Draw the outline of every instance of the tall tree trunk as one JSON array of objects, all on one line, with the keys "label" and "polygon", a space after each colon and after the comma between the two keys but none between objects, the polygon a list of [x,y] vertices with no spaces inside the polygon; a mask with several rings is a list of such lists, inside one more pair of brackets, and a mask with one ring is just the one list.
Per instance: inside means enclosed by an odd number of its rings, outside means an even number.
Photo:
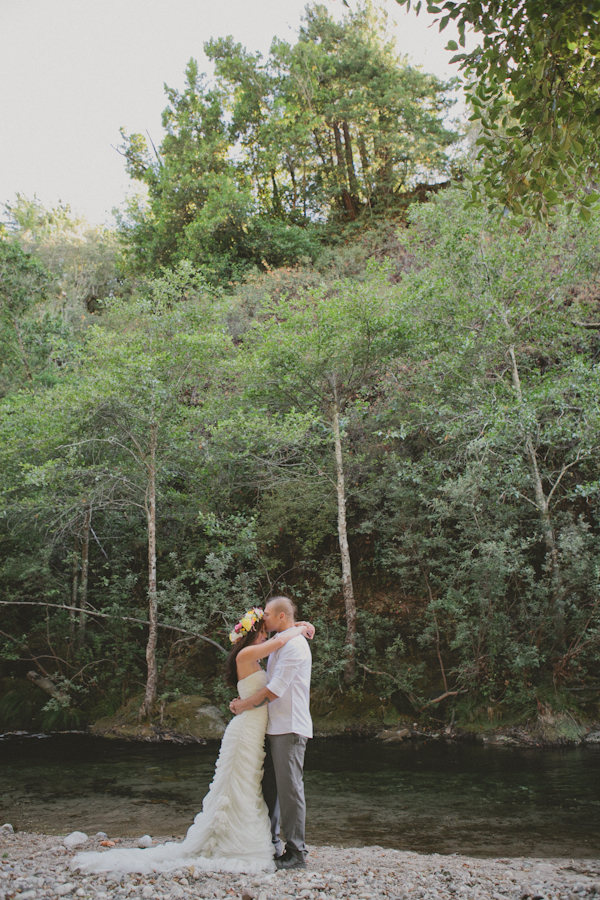
[{"label": "tall tree trunk", "polygon": [[81,570],[81,581],[79,589],[79,609],[80,607],[78,630],[78,646],[83,646],[85,640],[88,582],[89,560],[89,542],[92,512],[91,504],[87,504],[85,508],[82,535]]},{"label": "tall tree trunk", "polygon": [[[564,602],[562,598],[562,583],[557,544],[548,499],[545,493],[538,465],[537,456],[531,434],[525,431],[525,447],[534,488],[535,502],[538,512],[547,553],[549,558],[554,595],[555,621],[558,637],[564,642]],[[510,346],[509,351],[513,386],[520,406],[524,405],[518,367],[514,350],[514,346]],[[506,317],[504,322],[508,325]]]},{"label": "tall tree trunk", "polygon": [[147,672],[147,678],[143,708],[146,715],[150,715],[156,700],[157,690],[157,665],[156,656],[158,619],[157,604],[156,545],[156,458],[158,426],[154,423],[151,427],[151,440],[150,457],[148,465],[148,481],[146,493],[146,507],[148,531],[148,592],[149,614],[149,632],[146,650]]},{"label": "tall tree trunk", "polygon": [[369,167],[370,165],[364,136],[359,134],[357,142],[361,161],[361,166],[365,182],[370,188]]},{"label": "tall tree trunk", "polygon": [[292,182],[293,189],[292,204],[292,210],[296,209],[298,197],[296,177],[295,174],[295,168],[291,165],[289,169]]},{"label": "tall tree trunk", "polygon": [[272,205],[273,213],[278,217],[282,217],[283,213],[283,209],[282,205],[279,191],[274,172],[271,172],[271,178],[273,191],[272,192]]},{"label": "tall tree trunk", "polygon": [[344,680],[347,684],[353,677],[355,669],[356,612],[352,578],[351,564],[347,534],[345,485],[339,416],[339,406],[336,387],[334,383],[334,402],[332,408],[332,421],[334,440],[337,478],[336,483],[338,514],[338,532],[342,569],[342,590],[345,607],[347,629],[346,634],[347,656],[347,662],[344,674]]},{"label": "tall tree trunk", "polygon": [[337,166],[338,180],[339,189],[341,193],[342,204],[349,216],[352,220],[356,219],[356,209],[346,183],[346,171],[340,130],[338,125],[335,121],[332,126],[334,138]]},{"label": "tall tree trunk", "polygon": [[385,203],[388,197],[392,194],[394,178],[393,164],[389,146],[385,139],[380,136],[375,135],[374,145],[375,155],[377,162],[375,173],[376,190],[377,198],[381,197]]},{"label": "tall tree trunk", "polygon": [[355,205],[357,203],[359,190],[358,183],[355,170],[351,138],[348,124],[346,120],[343,120],[342,126],[344,138],[344,145],[346,164],[348,176],[348,182]]},{"label": "tall tree trunk", "polygon": [[75,609],[78,604],[78,575],[79,567],[78,552],[79,548],[77,534],[74,539],[74,547],[72,557],[72,575],[71,606],[72,608],[69,612],[69,630],[70,640],[73,641],[75,636]]},{"label": "tall tree trunk", "polygon": [[363,135],[359,134],[357,141],[361,161],[361,165],[363,176],[363,182],[365,194],[367,195],[369,208],[371,206],[371,200],[373,192],[373,186],[371,177],[370,166],[365,139]]},{"label": "tall tree trunk", "polygon": [[303,209],[303,216],[306,220],[307,208],[306,182],[306,165],[305,160],[303,157],[302,180],[302,187]]}]

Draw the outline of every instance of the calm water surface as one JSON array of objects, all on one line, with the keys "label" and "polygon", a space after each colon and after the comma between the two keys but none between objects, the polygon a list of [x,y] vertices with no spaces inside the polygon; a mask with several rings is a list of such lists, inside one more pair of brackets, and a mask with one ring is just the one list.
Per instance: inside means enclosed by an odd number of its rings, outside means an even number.
[{"label": "calm water surface", "polygon": [[[307,842],[345,846],[377,845],[427,853],[461,853],[478,856],[558,856],[600,858],[600,747],[547,751],[489,747],[475,744],[432,742],[386,746],[370,741],[318,739],[308,743],[305,777],[308,813]],[[61,734],[46,736],[0,736],[0,822],[11,822],[16,829],[54,833],[106,831],[110,836],[183,835],[199,809],[213,774],[218,746],[129,743],[76,734]]]}]

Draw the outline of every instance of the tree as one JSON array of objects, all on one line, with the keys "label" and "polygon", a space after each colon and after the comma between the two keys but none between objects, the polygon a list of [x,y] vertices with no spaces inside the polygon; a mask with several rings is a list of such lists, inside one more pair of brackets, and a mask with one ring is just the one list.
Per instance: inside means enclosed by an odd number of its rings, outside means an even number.
[{"label": "tree", "polygon": [[166,88],[169,106],[164,110],[162,120],[167,134],[153,159],[143,135],[122,133],[128,174],[148,188],[149,209],[132,200],[125,217],[121,217],[121,231],[133,249],[129,256],[140,271],[158,272],[161,266],[173,265],[186,259],[198,266],[217,267],[221,276],[232,277],[252,204],[249,187],[232,158],[233,145],[226,122],[225,97],[219,88],[209,89],[194,60],[190,60],[186,70],[186,86],[183,92]]},{"label": "tree", "polygon": [[[260,398],[274,420],[269,433],[280,431],[279,445],[286,447],[286,435],[294,438],[290,443],[319,478],[325,477],[335,491],[342,589],[346,621],[346,656],[345,679],[349,683],[355,672],[356,610],[347,522],[348,492],[345,471],[347,417],[355,404],[360,405],[362,394],[372,389],[390,356],[397,350],[403,335],[402,327],[394,323],[388,308],[388,289],[384,273],[362,285],[338,284],[328,293],[316,291],[299,298],[280,302],[247,338],[247,347],[251,355],[249,377],[250,395],[254,403]],[[315,449],[324,442],[334,476],[326,475]],[[289,454],[283,450],[280,471],[289,475]]]},{"label": "tree", "polygon": [[0,360],[0,396],[15,388],[31,388],[47,375],[55,362],[60,360],[66,334],[60,323],[46,313],[41,304],[50,284],[50,276],[40,262],[30,256],[15,242],[0,234],[0,338],[3,350]]},{"label": "tree", "polygon": [[[553,0],[546,2],[531,0],[515,3],[510,0],[449,0],[445,2],[427,1],[427,11],[440,16],[440,31],[452,20],[459,28],[461,45],[465,46],[465,34],[468,27],[483,36],[482,44],[470,53],[460,53],[454,57],[471,81],[466,94],[473,107],[472,120],[482,129],[479,139],[481,168],[472,182],[472,200],[481,199],[542,220],[560,203],[576,204],[583,219],[589,222],[591,205],[599,199],[595,184],[600,180],[598,165],[600,131],[598,127],[598,88],[600,84],[600,3],[596,0]],[[448,49],[458,50],[457,42],[449,41]],[[411,6],[412,0],[397,0],[402,5]]]},{"label": "tree", "polygon": [[169,104],[162,117],[167,133],[158,151],[151,153],[143,135],[124,135],[124,153],[129,174],[148,188],[148,205],[133,201],[121,222],[122,235],[130,244],[129,257],[135,270],[150,272],[187,258],[216,281],[232,282],[252,269],[294,264],[305,257],[314,259],[318,253],[323,222],[339,223],[355,220],[359,214],[405,208],[408,192],[423,180],[438,183],[448,174],[449,163],[445,150],[457,137],[443,122],[452,102],[448,95],[452,86],[412,68],[397,54],[383,22],[364,8],[337,25],[322,5],[309,8],[296,46],[275,40],[266,63],[229,38],[209,41],[204,50],[215,65],[216,84],[209,88],[192,59],[186,70],[187,83],[184,92],[167,89]]},{"label": "tree", "polygon": [[442,122],[452,103],[447,95],[451,86],[410,66],[395,50],[393,38],[388,34],[385,19],[363,6],[337,24],[324,5],[308,6],[296,45],[274,39],[269,59],[265,64],[228,39],[208,43],[207,54],[215,60],[217,77],[233,99],[232,133],[247,149],[247,168],[272,215],[298,221],[315,215],[354,220],[364,209],[382,211],[402,204],[402,194],[420,181],[436,181],[446,176],[449,164],[444,149],[457,138]]},{"label": "tree", "polygon": [[47,308],[62,321],[63,325],[72,325],[76,328],[87,314],[97,312],[105,299],[121,295],[129,290],[119,272],[119,254],[118,237],[114,230],[90,225],[82,218],[73,215],[69,207],[60,205],[47,210],[35,197],[32,201],[18,193],[15,202],[4,204],[8,220],[8,229],[12,240],[45,268],[51,278],[47,295]]},{"label": "tree", "polygon": [[17,453],[23,449],[21,439],[6,451],[12,472],[12,493],[34,488],[29,504],[34,504],[38,493],[51,492],[56,501],[62,491],[59,509],[54,509],[54,529],[81,531],[82,563],[80,598],[79,643],[85,636],[87,576],[87,555],[92,509],[139,511],[145,520],[147,545],[147,597],[149,629],[146,650],[147,676],[143,709],[150,714],[156,698],[158,672],[156,655],[158,623],[157,545],[159,528],[159,504],[163,496],[174,490],[172,483],[184,477],[181,467],[186,456],[192,465],[196,443],[194,435],[204,386],[224,346],[224,334],[213,326],[216,310],[203,278],[187,264],[153,282],[150,294],[135,302],[114,304],[100,323],[89,328],[79,370],[47,399],[33,398],[30,404],[18,399],[4,410],[2,425],[7,434],[14,430],[18,404],[24,405],[23,415],[29,418],[28,436],[38,433],[37,460],[29,458],[19,479]]},{"label": "tree", "polygon": [[[415,324],[415,340],[401,363],[410,371],[410,389],[405,374],[398,391],[406,433],[413,418],[412,446],[399,468],[401,479],[418,483],[428,527],[407,527],[418,546],[415,531],[430,532],[427,585],[434,614],[453,618],[453,646],[465,654],[461,678],[496,684],[490,690],[499,692],[503,677],[515,692],[510,678],[551,662],[557,684],[564,678],[565,661],[585,633],[594,644],[595,602],[590,595],[597,514],[593,506],[576,500],[597,490],[600,419],[595,342],[581,326],[589,314],[582,285],[598,267],[597,233],[561,217],[553,231],[533,230],[525,236],[479,213],[465,211],[454,193],[448,195],[416,216],[414,244],[419,264],[403,283],[404,308]],[[570,548],[579,542],[581,548],[577,567]]]}]

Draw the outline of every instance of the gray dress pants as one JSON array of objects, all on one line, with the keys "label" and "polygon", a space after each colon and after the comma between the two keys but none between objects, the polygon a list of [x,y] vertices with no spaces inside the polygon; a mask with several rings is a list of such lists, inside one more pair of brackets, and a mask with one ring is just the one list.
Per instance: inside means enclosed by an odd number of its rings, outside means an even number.
[{"label": "gray dress pants", "polygon": [[298,858],[305,859],[307,852],[305,841],[305,827],[306,809],[303,779],[303,769],[307,737],[293,733],[273,735],[266,735],[266,754],[264,767],[263,792],[271,821],[271,830],[275,856],[279,856],[285,851],[280,836],[280,825],[286,840],[285,848]]}]

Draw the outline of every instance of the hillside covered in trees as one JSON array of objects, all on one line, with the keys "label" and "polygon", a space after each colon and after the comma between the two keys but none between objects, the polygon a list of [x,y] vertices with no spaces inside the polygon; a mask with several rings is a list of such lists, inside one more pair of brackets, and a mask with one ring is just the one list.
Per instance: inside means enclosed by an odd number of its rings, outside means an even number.
[{"label": "hillside covered in trees", "polygon": [[210,83],[190,60],[185,91],[167,90],[163,143],[154,149],[139,135],[122,133],[127,170],[147,188],[147,200],[122,209],[116,231],[89,227],[64,208],[49,210],[21,196],[9,206],[0,239],[0,717],[3,728],[79,726],[112,712],[138,693],[149,717],[164,698],[203,693],[222,704],[228,696],[221,669],[228,633],[242,611],[275,593],[288,593],[318,629],[314,647],[314,702],[325,706],[363,697],[404,714],[473,723],[482,717],[516,721],[544,706],[598,718],[600,642],[600,368],[600,224],[591,189],[572,207],[555,209],[550,176],[538,187],[540,224],[500,213],[490,192],[487,206],[476,205],[464,182],[480,171],[450,119],[453,86],[413,68],[397,54],[381,19],[366,7],[336,23],[322,6],[311,6],[294,46],[275,40],[267,61],[224,38],[208,42],[216,76]]}]

